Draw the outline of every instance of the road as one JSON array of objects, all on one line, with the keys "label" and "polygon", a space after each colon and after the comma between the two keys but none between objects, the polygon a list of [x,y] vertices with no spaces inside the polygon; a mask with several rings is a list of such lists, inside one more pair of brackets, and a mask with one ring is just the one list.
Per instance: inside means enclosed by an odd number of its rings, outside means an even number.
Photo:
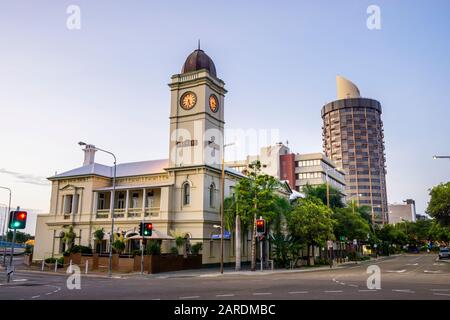
[{"label": "road", "polygon": [[[276,299],[417,299],[450,300],[450,261],[437,261],[437,255],[426,254],[424,255],[404,255],[388,258],[374,262],[351,265],[337,269],[307,272],[241,275],[229,274],[222,276],[213,273],[209,276],[173,277],[166,278],[164,274],[145,276],[133,275],[114,278],[87,276],[82,276],[80,290],[69,290],[66,285],[67,275],[55,275],[36,272],[16,272],[13,283],[5,284],[1,279],[0,292],[0,299],[42,300],[55,299],[135,299],[162,300],[169,299],[194,300],[199,299],[216,300],[253,300]],[[379,266],[381,270],[381,290],[369,290],[366,285],[368,276],[367,269],[370,264]]]}]

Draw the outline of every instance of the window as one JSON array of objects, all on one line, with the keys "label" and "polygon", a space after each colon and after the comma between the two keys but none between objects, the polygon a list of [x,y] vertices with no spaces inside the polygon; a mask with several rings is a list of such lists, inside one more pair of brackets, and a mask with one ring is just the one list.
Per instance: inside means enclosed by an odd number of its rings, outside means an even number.
[{"label": "window", "polygon": [[215,187],[214,183],[212,183],[209,188],[209,205],[211,208],[215,207]]},{"label": "window", "polygon": [[124,209],[125,205],[125,196],[123,192],[120,192],[118,195],[117,208],[120,209]]},{"label": "window", "polygon": [[138,197],[139,197],[138,193],[133,193],[132,196],[131,208],[137,208],[138,206]]},{"label": "window", "polygon": [[185,182],[183,186],[183,205],[189,205],[190,203],[190,186],[188,182]]},{"label": "window", "polygon": [[98,209],[103,210],[101,209],[105,209],[105,195],[104,193],[100,193],[99,195],[98,204]]}]

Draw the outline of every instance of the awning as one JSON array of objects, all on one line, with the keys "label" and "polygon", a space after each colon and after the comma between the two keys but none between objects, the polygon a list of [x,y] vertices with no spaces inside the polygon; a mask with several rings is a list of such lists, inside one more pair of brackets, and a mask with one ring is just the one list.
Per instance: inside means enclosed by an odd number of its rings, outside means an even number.
[{"label": "awning", "polygon": [[[144,239],[164,240],[174,240],[175,238],[166,234],[162,232],[157,230],[153,230],[151,236],[145,236]],[[126,240],[130,240],[134,239],[137,240],[141,240],[143,237],[139,235],[136,235],[126,238]]]}]

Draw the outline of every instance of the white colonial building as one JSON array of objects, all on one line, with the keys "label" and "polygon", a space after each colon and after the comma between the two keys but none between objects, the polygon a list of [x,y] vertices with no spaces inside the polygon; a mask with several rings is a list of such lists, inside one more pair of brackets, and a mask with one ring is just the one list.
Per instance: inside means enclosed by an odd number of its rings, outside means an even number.
[{"label": "white colonial building", "polygon": [[[213,240],[212,235],[217,234],[221,231],[213,226],[220,224],[221,174],[221,165],[223,146],[224,116],[224,100],[226,92],[223,81],[217,77],[213,61],[199,48],[189,55],[180,74],[173,75],[169,86],[171,91],[169,153],[169,159],[118,164],[116,171],[116,183],[115,196],[112,197],[113,166],[95,163],[96,147],[88,144],[84,149],[85,155],[83,166],[48,178],[52,183],[50,213],[37,216],[36,241],[34,252],[34,260],[40,260],[48,257],[61,255],[65,249],[64,235],[72,225],[76,236],[75,244],[94,247],[94,231],[103,227],[106,234],[103,248],[108,248],[109,234],[111,228],[112,208],[114,207],[115,226],[114,232],[127,238],[137,234],[140,222],[144,219],[153,223],[154,232],[163,235],[171,234],[175,230],[189,236],[191,244],[203,241],[203,263],[218,263],[220,258],[220,240]],[[225,196],[229,196],[235,183],[243,176],[238,172],[227,168],[225,183]],[[235,261],[233,234],[230,240],[225,240],[225,262]],[[242,260],[245,261],[249,256],[248,238],[245,234],[242,238]]]}]

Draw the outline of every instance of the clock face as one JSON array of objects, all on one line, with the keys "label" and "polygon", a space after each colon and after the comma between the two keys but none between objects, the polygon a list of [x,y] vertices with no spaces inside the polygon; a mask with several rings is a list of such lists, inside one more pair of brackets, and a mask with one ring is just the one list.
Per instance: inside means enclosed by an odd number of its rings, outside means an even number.
[{"label": "clock face", "polygon": [[217,112],[219,108],[219,102],[217,96],[213,94],[211,94],[209,98],[209,106],[212,112]]},{"label": "clock face", "polygon": [[188,91],[182,95],[180,100],[180,104],[183,109],[188,110],[192,109],[195,105],[197,101],[197,98],[194,92]]}]

